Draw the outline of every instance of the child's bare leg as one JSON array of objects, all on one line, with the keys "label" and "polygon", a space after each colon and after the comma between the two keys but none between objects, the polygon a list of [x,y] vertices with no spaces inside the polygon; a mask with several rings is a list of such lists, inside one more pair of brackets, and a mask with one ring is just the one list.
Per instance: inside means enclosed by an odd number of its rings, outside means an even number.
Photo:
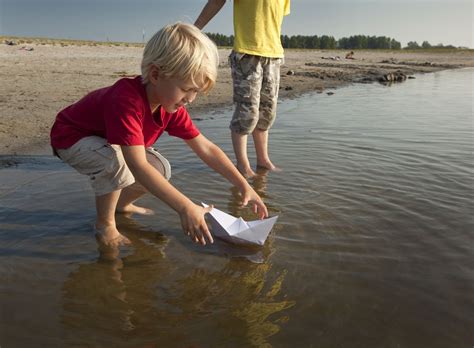
[{"label": "child's bare leg", "polygon": [[247,134],[241,134],[232,131],[231,134],[233,146],[237,162],[237,168],[243,176],[248,177],[252,177],[256,175],[254,171],[251,169],[247,154]]},{"label": "child's bare leg", "polygon": [[150,209],[138,206],[133,203],[147,192],[145,188],[140,185],[134,184],[122,189],[116,208],[116,212],[121,213],[133,213],[145,215],[150,215],[154,214],[154,211]]},{"label": "child's bare leg", "polygon": [[117,246],[131,243],[129,239],[124,236],[117,230],[115,220],[115,211],[121,191],[117,190],[107,194],[99,196],[96,196],[96,209],[97,213],[96,228],[96,236],[99,242],[109,246]]},{"label": "child's bare leg", "polygon": [[270,170],[279,170],[271,161],[269,157],[268,150],[268,130],[263,131],[256,128],[255,129],[252,134],[255,146],[257,159],[257,167],[259,167]]}]

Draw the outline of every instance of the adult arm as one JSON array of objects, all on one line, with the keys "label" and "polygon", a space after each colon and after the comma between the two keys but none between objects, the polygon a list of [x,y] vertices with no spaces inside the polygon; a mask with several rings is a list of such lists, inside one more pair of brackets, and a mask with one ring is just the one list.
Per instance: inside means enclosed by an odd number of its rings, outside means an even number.
[{"label": "adult arm", "polygon": [[226,0],[209,0],[204,7],[201,12],[199,16],[195,22],[194,25],[200,29],[203,29],[208,22],[218,13],[225,3]]},{"label": "adult arm", "polygon": [[212,169],[219,173],[240,190],[242,197],[242,205],[245,206],[250,202],[253,206],[253,211],[258,214],[260,218],[268,217],[268,212],[266,207],[260,197],[253,189],[227,156],[219,147],[210,141],[204,136],[201,134],[190,140],[186,140],[187,145]]},{"label": "adult arm", "polygon": [[213,207],[204,208],[195,204],[166,180],[147,160],[144,146],[121,146],[122,152],[127,165],[137,181],[145,187],[150,193],[159,198],[179,214],[183,231],[191,237],[195,242],[199,242],[204,245],[206,239],[212,243],[213,239],[209,231],[205,220],[204,215],[210,211]]}]

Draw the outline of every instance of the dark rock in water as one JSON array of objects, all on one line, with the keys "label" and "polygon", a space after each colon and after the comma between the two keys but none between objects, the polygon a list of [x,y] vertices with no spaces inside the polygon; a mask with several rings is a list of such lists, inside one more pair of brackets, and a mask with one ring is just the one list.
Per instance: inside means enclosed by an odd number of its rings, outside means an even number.
[{"label": "dark rock in water", "polygon": [[388,73],[379,78],[379,80],[381,83],[400,82],[404,81],[408,78],[407,77],[404,73],[400,71],[395,71],[397,72]]},{"label": "dark rock in water", "polygon": [[389,82],[393,81],[393,74],[391,73],[386,74],[382,75],[382,77],[380,77],[380,82]]},{"label": "dark rock in water", "polygon": [[293,70],[289,70],[286,75],[295,75],[295,72]]},{"label": "dark rock in water", "polygon": [[326,94],[330,96],[336,93],[332,92],[327,92]]},{"label": "dark rock in water", "polygon": [[408,79],[416,79],[416,77],[414,76],[408,76]]},{"label": "dark rock in water", "polygon": [[285,89],[286,91],[293,90],[293,87],[289,86],[286,86]]}]

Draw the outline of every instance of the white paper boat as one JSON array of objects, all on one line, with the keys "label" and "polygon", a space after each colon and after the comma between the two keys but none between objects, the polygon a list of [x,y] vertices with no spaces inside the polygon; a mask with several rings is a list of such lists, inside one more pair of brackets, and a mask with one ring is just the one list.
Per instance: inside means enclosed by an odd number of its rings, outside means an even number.
[{"label": "white paper boat", "polygon": [[[212,233],[217,237],[234,243],[243,244],[252,244],[263,245],[278,217],[276,216],[262,220],[246,221],[241,218],[236,218],[218,209],[214,208],[208,213],[210,222],[212,227]],[[208,207],[206,203],[201,203],[204,207]]]}]

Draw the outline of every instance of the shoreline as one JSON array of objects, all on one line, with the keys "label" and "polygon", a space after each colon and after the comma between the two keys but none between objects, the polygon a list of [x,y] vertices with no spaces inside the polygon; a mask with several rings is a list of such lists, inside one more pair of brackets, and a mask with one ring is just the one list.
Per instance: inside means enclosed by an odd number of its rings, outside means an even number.
[{"label": "shoreline", "polygon": [[[9,157],[27,155],[46,155],[51,153],[49,146],[49,130],[57,113],[66,106],[76,101],[92,90],[110,85],[120,78],[138,75],[142,51],[142,47],[112,46],[62,46],[33,44],[10,46],[0,43],[0,74],[3,81],[0,96],[0,157]],[[279,100],[292,99],[307,93],[320,93],[353,84],[377,83],[380,79],[409,77],[417,74],[457,68],[474,67],[474,50],[445,51],[447,52],[419,51],[354,50],[356,59],[344,59],[346,51],[338,50],[290,50],[285,51],[285,61],[281,68],[281,78],[279,96]],[[208,96],[199,96],[188,109],[192,117],[199,127],[199,120],[224,108],[232,108],[232,81],[227,58],[231,49],[219,49],[220,59],[218,81]]]}]

